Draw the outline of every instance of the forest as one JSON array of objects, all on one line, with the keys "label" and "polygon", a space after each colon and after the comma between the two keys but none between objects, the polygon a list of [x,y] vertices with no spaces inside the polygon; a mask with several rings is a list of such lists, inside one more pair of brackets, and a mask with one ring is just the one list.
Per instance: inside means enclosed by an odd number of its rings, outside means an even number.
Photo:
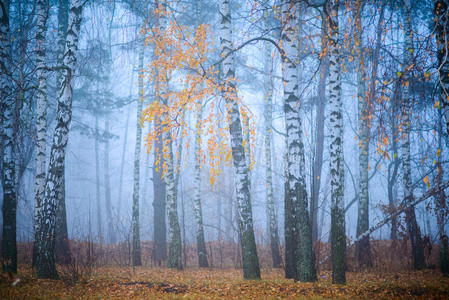
[{"label": "forest", "polygon": [[448,200],[449,180],[449,0],[0,0],[0,122],[1,250],[0,299],[322,299],[449,299]]}]

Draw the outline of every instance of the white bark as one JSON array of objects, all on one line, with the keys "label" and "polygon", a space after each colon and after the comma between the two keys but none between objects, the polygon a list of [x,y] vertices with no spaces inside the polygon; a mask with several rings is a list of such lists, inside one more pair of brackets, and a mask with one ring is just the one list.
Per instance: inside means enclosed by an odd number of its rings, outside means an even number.
[{"label": "white bark", "polygon": [[273,194],[272,165],[272,158],[271,160],[272,153],[271,149],[272,133],[272,101],[274,85],[273,87],[272,68],[272,47],[266,43],[264,51],[264,73],[266,74],[264,77],[264,96],[265,100],[264,107],[265,131],[264,142],[265,151],[266,177],[266,196],[269,225],[268,231],[269,232],[272,256],[272,261],[273,267],[277,268],[280,267],[279,239],[277,218],[276,213]]},{"label": "white bark", "polygon": [[10,77],[11,67],[10,68],[11,46],[9,20],[9,2],[2,2],[0,4],[1,13],[0,18],[0,96],[1,102],[0,102],[3,120],[1,136],[3,147],[3,178],[3,207],[2,205],[3,221],[2,252],[2,266],[5,271],[17,272],[16,224],[16,211],[17,205],[16,188],[15,184],[16,180],[15,167],[14,138],[14,113],[15,103],[13,94],[15,90]]},{"label": "white bark", "polygon": [[343,119],[342,112],[340,58],[338,39],[339,39],[338,26],[338,1],[330,0],[326,6],[326,10],[329,21],[328,33],[329,41],[329,89],[330,111],[330,149],[331,205],[331,229],[333,280],[334,283],[346,283],[345,270],[346,241],[345,230],[344,197],[344,168],[343,145]]},{"label": "white bark", "polygon": [[36,160],[35,183],[35,218],[34,229],[36,234],[39,230],[38,227],[42,205],[41,204],[44,196],[46,165],[46,138],[47,122],[46,118],[47,100],[47,87],[45,66],[46,68],[45,59],[46,50],[45,47],[46,23],[48,15],[48,7],[46,7],[46,1],[42,0],[36,2],[37,12],[36,36],[37,44],[36,61],[38,84],[36,95],[36,131],[37,135],[36,142]]},{"label": "white bark", "polygon": [[201,172],[200,159],[201,143],[202,115],[203,111],[202,102],[199,98],[199,105],[196,117],[196,128],[194,156],[195,161],[194,180],[195,191],[194,192],[194,212],[195,218],[197,225],[197,247],[199,266],[202,267],[208,267],[207,255],[205,245],[204,231],[202,214],[201,191]]},{"label": "white bark", "polygon": [[139,72],[138,79],[139,99],[137,108],[136,123],[136,135],[134,157],[134,167],[133,180],[134,178],[133,193],[132,218],[132,225],[133,233],[132,237],[133,241],[133,266],[139,266],[143,263],[141,262],[140,239],[139,209],[139,199],[140,169],[141,147],[142,134],[142,130],[140,123],[144,98],[143,73],[143,66],[145,45],[142,40],[140,43],[138,63]]},{"label": "white bark", "polygon": [[231,138],[231,145],[235,177],[236,198],[237,198],[239,224],[242,243],[242,252],[244,275],[244,279],[255,279],[260,278],[260,273],[254,235],[252,213],[249,189],[249,182],[248,173],[249,167],[246,160],[243,145],[242,128],[239,109],[236,101],[237,95],[235,88],[235,84],[233,80],[235,75],[233,55],[231,53],[232,47],[231,15],[230,13],[229,0],[220,0],[219,10],[221,18],[220,38],[221,54],[224,59],[222,63],[223,78],[230,81],[227,87],[229,90],[225,95],[227,113],[230,119],[229,127]]},{"label": "white bark", "polygon": [[72,115],[72,79],[74,74],[76,63],[76,56],[78,49],[78,43],[82,13],[83,0],[72,0],[69,15],[69,24],[66,41],[66,52],[64,58],[63,74],[65,80],[58,93],[57,123],[54,133],[49,166],[46,181],[44,198],[42,202],[42,216],[39,226],[36,269],[38,277],[43,278],[49,277],[53,278],[58,276],[55,266],[54,250],[55,244],[55,228],[57,201],[59,197],[63,169],[70,124]]},{"label": "white bark", "polygon": [[286,124],[287,140],[288,193],[292,208],[296,210],[296,219],[293,225],[297,235],[297,272],[296,279],[303,281],[312,281],[316,280],[312,251],[311,231],[308,206],[308,201],[305,178],[305,165],[304,146],[302,140],[302,122],[300,114],[301,99],[299,98],[298,79],[299,39],[300,35],[298,18],[299,14],[299,5],[294,1],[285,1],[282,6],[282,10],[283,30],[281,35],[282,43],[285,55],[282,58],[282,67],[284,87],[284,109]]}]

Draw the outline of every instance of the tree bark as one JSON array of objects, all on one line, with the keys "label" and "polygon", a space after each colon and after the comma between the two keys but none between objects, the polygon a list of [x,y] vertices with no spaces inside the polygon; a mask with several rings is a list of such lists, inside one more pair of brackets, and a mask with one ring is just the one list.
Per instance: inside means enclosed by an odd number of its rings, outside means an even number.
[{"label": "tree bark", "polygon": [[37,42],[36,61],[38,84],[36,96],[36,155],[35,188],[35,200],[34,223],[34,230],[35,238],[33,250],[33,259],[35,259],[35,252],[37,240],[37,236],[42,205],[42,200],[44,196],[46,167],[46,139],[47,121],[46,117],[47,101],[47,85],[45,68],[46,68],[45,60],[46,50],[45,48],[46,24],[48,17],[48,9],[46,1],[41,0],[36,2],[37,12],[37,25],[36,38]]},{"label": "tree bark", "polygon": [[434,12],[436,17],[435,26],[437,49],[438,68],[439,76],[438,81],[440,89],[440,94],[439,98],[442,108],[442,114],[444,115],[446,122],[446,135],[449,136],[449,28],[449,0],[434,0]]},{"label": "tree bark", "polygon": [[265,47],[264,60],[264,70],[265,74],[264,79],[264,97],[265,101],[264,108],[265,130],[264,142],[265,150],[266,191],[266,199],[269,224],[269,232],[272,263],[273,268],[279,268],[281,265],[281,258],[279,246],[280,246],[277,219],[274,201],[273,192],[272,165],[272,154],[271,150],[272,132],[272,97],[273,93],[272,64],[272,49],[270,45],[266,44]]},{"label": "tree bark", "polygon": [[[165,183],[162,178],[163,155],[162,141],[160,136],[157,136],[155,140],[154,151],[153,176],[153,184],[154,198],[153,202],[154,218],[154,244],[153,259],[161,267],[161,263],[167,259],[167,248],[166,225],[166,188]],[[155,128],[160,127],[160,120],[155,120]]]},{"label": "tree bark", "polygon": [[[68,264],[71,259],[70,245],[69,244],[67,226],[67,219],[65,199],[65,161],[64,164],[62,174],[63,178],[62,179],[61,190],[58,201],[56,225],[56,237],[55,246],[56,262],[64,264]],[[58,57],[57,55],[58,67],[63,64],[65,49],[65,42],[67,34],[69,7],[69,0],[60,0],[58,10]],[[57,74],[57,83],[59,89],[64,82],[63,74],[60,70]]]},{"label": "tree bark", "polygon": [[55,243],[55,227],[57,203],[61,192],[62,174],[70,125],[72,114],[72,79],[76,64],[76,58],[82,13],[82,7],[83,1],[79,0],[75,0],[71,2],[69,17],[69,25],[67,33],[66,46],[67,50],[64,57],[64,76],[65,82],[60,88],[58,95],[57,122],[53,138],[53,142],[51,150],[50,161],[46,179],[45,191],[44,198],[42,202],[42,212],[39,227],[38,242],[36,262],[36,269],[38,278],[54,278],[58,276],[55,266],[55,257],[54,253]]},{"label": "tree bark", "polygon": [[327,52],[328,43],[327,40],[327,22],[326,18],[322,18],[321,41],[321,61],[319,74],[320,74],[318,89],[317,107],[316,114],[316,141],[315,156],[313,162],[313,177],[312,184],[311,207],[312,238],[314,244],[318,239],[318,212],[319,196],[321,185],[321,175],[323,162],[324,142],[324,126],[325,114],[326,98],[325,94],[326,88],[326,83],[329,72],[329,64]]},{"label": "tree bark", "polygon": [[137,105],[136,126],[136,134],[134,158],[134,171],[133,176],[134,180],[133,191],[132,220],[132,227],[133,233],[132,237],[133,251],[132,256],[133,266],[141,266],[142,264],[141,258],[140,237],[139,208],[139,196],[140,190],[139,186],[140,182],[140,165],[141,151],[142,129],[140,122],[144,98],[143,74],[144,62],[144,55],[145,45],[143,41],[140,41],[140,45],[138,63],[138,67],[139,73],[138,78],[139,100]]},{"label": "tree bark", "polygon": [[333,271],[332,278],[333,283],[342,284],[346,284],[346,245],[345,224],[344,201],[344,168],[343,145],[343,120],[342,111],[340,57],[338,41],[339,37],[338,12],[338,5],[337,1],[329,0],[325,8],[329,23],[328,31],[329,43],[329,88],[330,110],[330,126],[331,130],[330,143],[330,165],[331,187],[331,245],[332,267]]},{"label": "tree bark", "polygon": [[201,170],[200,161],[201,139],[201,134],[202,114],[203,110],[202,103],[201,99],[199,99],[197,115],[196,125],[195,146],[194,152],[195,166],[194,184],[195,188],[194,201],[194,210],[195,218],[197,225],[197,253],[198,257],[199,267],[207,267],[209,266],[207,258],[207,254],[204,235],[204,231],[202,214],[201,193]]},{"label": "tree bark", "polygon": [[[411,121],[410,117],[411,111],[410,84],[411,78],[412,80],[411,70],[404,70],[404,83],[402,97],[402,123],[403,129],[401,149],[404,197],[406,203],[411,203],[413,200],[413,190],[411,174],[411,158],[410,141]],[[410,206],[406,211],[406,220],[407,230],[412,246],[412,252],[413,268],[417,270],[423,269],[425,266],[424,253],[420,229],[417,223],[414,206]],[[405,59],[403,68],[406,69],[413,63],[413,43],[411,19],[411,5],[410,0],[404,0],[404,33],[405,37],[404,59]]]},{"label": "tree bark", "polygon": [[221,54],[224,59],[222,63],[222,68],[224,79],[228,80],[226,87],[227,91],[224,95],[226,105],[227,113],[230,119],[229,129],[231,137],[231,145],[235,177],[235,184],[238,209],[239,228],[241,239],[242,256],[244,279],[260,279],[260,271],[253,228],[253,223],[251,203],[249,189],[249,182],[248,173],[249,167],[246,162],[245,153],[243,147],[242,126],[238,104],[236,100],[237,96],[234,80],[235,75],[233,54],[231,55],[232,45],[231,17],[229,0],[221,0],[219,7],[221,20],[220,37]]},{"label": "tree bark", "polygon": [[302,140],[302,122],[300,113],[301,99],[299,99],[298,82],[298,68],[297,64],[299,48],[298,42],[299,36],[298,20],[299,8],[295,1],[284,1],[282,8],[282,13],[284,25],[281,37],[283,44],[285,55],[282,56],[282,67],[284,86],[284,111],[286,120],[287,142],[288,190],[289,200],[292,206],[296,208],[296,221],[292,230],[297,234],[296,255],[297,259],[296,266],[297,270],[295,280],[299,280],[304,282],[315,281],[316,275],[312,247],[312,241],[311,230],[308,207],[308,201],[305,178],[305,163],[304,146]]},{"label": "tree bark", "polygon": [[9,1],[0,1],[0,7],[1,11],[0,20],[0,64],[1,68],[0,77],[0,82],[1,104],[3,112],[2,140],[3,144],[3,172],[2,176],[3,184],[3,204],[2,208],[3,220],[2,251],[2,270],[17,273],[17,257],[16,234],[16,218],[17,200],[15,178],[15,174],[14,131],[13,127],[14,123],[14,111],[15,103],[13,93],[13,85],[10,76],[11,69],[10,65],[11,53],[10,24],[9,26]]}]

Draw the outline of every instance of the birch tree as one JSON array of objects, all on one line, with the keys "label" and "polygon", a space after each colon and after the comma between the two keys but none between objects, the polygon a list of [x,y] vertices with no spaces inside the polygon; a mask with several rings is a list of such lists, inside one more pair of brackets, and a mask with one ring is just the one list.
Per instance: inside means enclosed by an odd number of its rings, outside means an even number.
[{"label": "birch tree", "polygon": [[76,56],[78,49],[78,43],[82,13],[83,0],[72,0],[69,13],[69,23],[66,41],[66,51],[63,64],[64,84],[59,88],[58,96],[57,121],[53,139],[48,170],[46,177],[46,182],[39,223],[39,228],[36,258],[36,270],[38,278],[54,278],[58,276],[55,264],[55,256],[54,252],[55,244],[55,229],[57,200],[61,191],[62,175],[70,124],[72,115],[72,80],[76,65]]},{"label": "birch tree", "polygon": [[0,7],[1,11],[0,18],[0,86],[1,106],[3,122],[1,135],[3,144],[3,166],[2,170],[3,196],[3,204],[2,208],[3,222],[2,249],[2,270],[17,273],[17,257],[16,234],[16,217],[17,201],[15,177],[14,131],[13,127],[14,121],[14,111],[15,103],[13,93],[14,88],[10,76],[11,69],[10,65],[11,53],[10,24],[9,26],[10,5],[9,1],[0,1]]},{"label": "birch tree", "polygon": [[[442,137],[443,132],[441,118],[443,114],[446,121],[446,135],[449,136],[449,49],[449,1],[444,0],[442,1],[435,1],[434,6],[434,10],[436,18],[435,23],[437,50],[438,68],[439,74],[438,81],[440,90],[438,102],[442,105],[443,110],[440,114],[439,123],[439,149],[442,148]],[[444,231],[445,215],[447,209],[446,196],[443,189],[437,197],[437,222],[439,227],[440,259],[440,269],[443,274],[449,274],[449,263],[448,238]],[[438,157],[437,168],[438,169],[437,182],[440,186],[443,176],[443,169],[441,163],[441,153]]]},{"label": "birch tree", "polygon": [[327,51],[328,44],[327,40],[327,22],[326,18],[322,16],[321,41],[321,48],[318,90],[316,117],[315,125],[316,127],[316,132],[315,147],[313,165],[313,174],[311,198],[311,215],[312,237],[312,242],[315,243],[318,239],[318,206],[321,183],[322,167],[323,163],[324,141],[324,128],[326,99],[326,83],[329,71],[329,65]]},{"label": "birch tree", "polygon": [[201,170],[200,161],[202,117],[203,110],[201,98],[199,98],[198,103],[198,108],[196,118],[196,128],[195,126],[196,134],[195,139],[194,160],[195,158],[194,183],[195,188],[194,197],[194,211],[197,228],[196,236],[197,240],[197,250],[199,266],[202,267],[207,267],[209,266],[208,262],[204,235],[203,216],[202,212],[201,195]]},{"label": "birch tree", "polygon": [[342,284],[346,284],[346,245],[345,224],[344,201],[344,168],[343,145],[343,121],[342,110],[341,87],[341,70],[340,53],[338,39],[339,41],[338,2],[333,0],[328,0],[325,7],[326,17],[328,18],[329,58],[329,76],[330,124],[330,151],[331,218],[331,240],[332,272],[332,279],[333,283]]},{"label": "birch tree", "polygon": [[[57,209],[55,250],[57,262],[65,264],[70,262],[71,256],[68,239],[66,207],[65,200],[65,176],[63,170],[62,174],[63,178],[62,179],[61,190],[58,201]],[[57,43],[58,47],[57,58],[57,65],[60,66],[63,64],[65,49],[65,43],[67,34],[69,7],[69,0],[59,0],[58,7],[58,22]],[[58,89],[64,84],[64,80],[62,70],[57,72],[56,81]],[[62,169],[65,170],[65,165]],[[38,230],[34,231],[38,233]]]},{"label": "birch tree", "polygon": [[273,70],[272,65],[272,49],[270,45],[266,43],[264,50],[264,101],[265,99],[264,108],[265,130],[264,135],[265,159],[266,169],[265,167],[266,177],[266,199],[269,223],[270,249],[271,247],[272,266],[275,268],[279,268],[281,264],[281,259],[279,245],[280,247],[279,239],[278,226],[273,194],[272,163],[272,153],[271,149],[272,135],[272,100],[274,87],[272,74]]},{"label": "birch tree", "polygon": [[296,221],[292,230],[297,232],[297,241],[296,250],[297,262],[296,266],[297,270],[295,279],[302,281],[312,281],[316,280],[315,269],[312,248],[312,240],[308,206],[308,201],[305,178],[305,165],[304,146],[302,140],[302,122],[300,114],[301,99],[299,99],[297,62],[299,50],[298,39],[299,34],[298,21],[299,8],[295,1],[285,1],[282,5],[282,13],[284,25],[281,35],[282,43],[285,53],[282,58],[282,69],[284,85],[284,108],[287,136],[287,140],[288,194],[292,207],[296,208]]},{"label": "birch tree", "polygon": [[448,41],[449,39],[449,1],[445,0],[434,0],[435,25],[437,49],[438,69],[438,82],[440,90],[440,95],[439,99],[446,122],[446,133],[449,137],[449,49]]},{"label": "birch tree", "polygon": [[232,53],[232,41],[231,18],[230,6],[229,0],[220,0],[219,9],[221,22],[220,29],[220,40],[221,56],[224,58],[222,62],[222,69],[223,77],[227,82],[226,87],[230,91],[224,94],[227,112],[230,120],[229,129],[231,140],[232,157],[235,175],[235,184],[239,218],[239,230],[241,238],[243,273],[245,279],[260,279],[260,272],[258,259],[253,228],[253,223],[251,203],[249,189],[249,181],[248,174],[249,166],[247,166],[243,144],[242,127],[236,93],[234,79],[235,75],[234,60]]},{"label": "birch tree", "polygon": [[[413,64],[413,38],[411,14],[411,4],[410,0],[403,0],[404,16],[404,37],[405,41],[404,48],[404,60],[403,65],[404,71],[402,97],[401,105],[402,109],[402,114],[401,118],[403,131],[401,142],[402,168],[404,200],[407,205],[413,201],[413,190],[411,172],[411,153],[410,144],[411,118],[412,100],[410,96],[410,82],[412,78],[412,74],[410,66]],[[406,211],[406,220],[407,230],[412,246],[412,253],[413,267],[418,270],[425,268],[424,253],[420,229],[417,223],[414,206],[410,206]]]},{"label": "birch tree", "polygon": [[37,25],[36,38],[37,42],[36,61],[38,86],[36,96],[36,131],[37,135],[36,142],[36,160],[35,183],[35,229],[35,234],[39,231],[38,227],[40,210],[42,201],[44,194],[46,167],[46,135],[47,123],[46,118],[47,100],[45,62],[45,55],[46,51],[45,46],[46,22],[48,15],[48,9],[46,1],[40,0],[36,2],[37,12]]},{"label": "birch tree", "polygon": [[132,236],[133,252],[132,256],[133,266],[141,266],[142,264],[141,260],[140,237],[139,210],[139,194],[140,190],[139,186],[140,178],[140,165],[141,151],[142,129],[140,121],[144,97],[144,90],[143,81],[144,77],[143,70],[144,53],[145,45],[143,41],[139,41],[140,44],[138,62],[138,86],[139,100],[137,105],[136,126],[136,135],[134,157],[134,170],[133,177],[134,181],[133,188],[132,222]]}]

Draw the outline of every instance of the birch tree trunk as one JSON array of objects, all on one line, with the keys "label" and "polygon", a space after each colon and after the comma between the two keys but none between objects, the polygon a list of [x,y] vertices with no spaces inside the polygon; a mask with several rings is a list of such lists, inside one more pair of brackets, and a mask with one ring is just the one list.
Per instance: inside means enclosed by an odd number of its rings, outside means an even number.
[{"label": "birch tree trunk", "polygon": [[446,133],[449,137],[449,0],[434,0],[434,10],[436,18],[435,25],[437,49],[438,69],[439,73],[440,101],[442,108],[442,112],[446,121]]},{"label": "birch tree trunk", "polygon": [[37,240],[37,236],[41,210],[42,206],[42,200],[44,196],[46,165],[46,139],[47,121],[46,117],[47,103],[47,80],[46,82],[45,59],[46,51],[45,46],[46,24],[48,16],[48,8],[45,1],[41,0],[36,2],[37,12],[37,25],[36,38],[37,42],[36,61],[38,84],[36,95],[36,149],[35,194],[34,228],[35,237],[33,252],[33,258],[35,258],[35,252]]},{"label": "birch tree trunk", "polygon": [[273,268],[279,268],[281,264],[280,246],[277,219],[274,201],[273,192],[272,165],[272,153],[271,149],[272,133],[272,98],[274,87],[273,88],[272,67],[272,48],[267,44],[265,45],[264,78],[264,95],[265,103],[264,107],[265,129],[264,144],[265,148],[266,180],[266,197],[269,225],[269,230],[272,264]]},{"label": "birch tree trunk", "polygon": [[[434,7],[436,18],[436,30],[437,54],[439,73],[439,83],[440,91],[439,100],[443,108],[442,114],[446,120],[446,135],[449,136],[449,47],[449,1],[445,0],[437,0]],[[443,274],[448,275],[449,273],[449,263],[448,238],[444,231],[445,215],[447,213],[446,196],[443,189],[438,196],[437,203],[437,221],[439,228],[440,252],[440,269]],[[438,157],[437,167],[440,171],[437,177],[437,184],[440,185],[443,177],[443,169],[441,165],[441,153]],[[442,142],[441,142],[443,131],[440,116],[439,125],[439,149],[442,149]]]},{"label": "birch tree trunk", "polygon": [[[404,82],[402,98],[402,123],[403,129],[401,149],[402,159],[403,186],[405,203],[408,204],[412,202],[414,197],[413,192],[411,173],[411,158],[410,141],[411,121],[410,117],[412,105],[411,104],[412,100],[410,97],[410,81],[412,77],[411,70],[404,70]],[[425,268],[424,253],[420,229],[417,223],[414,206],[412,206],[406,210],[406,219],[407,229],[412,247],[412,253],[413,267],[418,270]],[[404,0],[404,28],[405,42],[404,57],[405,59],[403,68],[406,69],[413,63],[413,41],[411,19],[411,5],[410,0]]]},{"label": "birch tree trunk", "polygon": [[72,78],[76,64],[76,56],[78,48],[78,41],[82,16],[82,7],[83,1],[79,0],[72,0],[69,15],[69,25],[67,33],[66,46],[67,50],[64,59],[64,76],[65,82],[60,88],[58,95],[57,121],[52,144],[50,160],[46,181],[44,198],[42,202],[42,210],[39,228],[37,253],[36,262],[36,270],[38,278],[54,278],[58,276],[55,266],[55,256],[54,252],[55,244],[55,228],[57,201],[61,192],[62,174],[69,131],[69,127],[72,115]]},{"label": "birch tree trunk", "polygon": [[142,266],[141,258],[140,237],[139,210],[139,194],[140,190],[139,186],[140,176],[140,168],[142,129],[140,125],[140,120],[142,112],[142,108],[144,99],[143,73],[144,55],[145,45],[143,41],[140,41],[140,45],[138,63],[138,79],[139,99],[137,108],[136,123],[136,134],[134,158],[134,171],[133,176],[134,180],[133,191],[132,220],[132,226],[133,234],[132,236],[133,252],[132,256],[133,266]]},{"label": "birch tree trunk", "polygon": [[[165,183],[162,178],[162,164],[163,166],[162,143],[161,136],[157,136],[155,139],[154,151],[153,174],[153,186],[154,198],[153,203],[154,219],[154,242],[153,259],[160,267],[162,262],[167,259],[167,248],[166,225],[166,188]],[[160,128],[160,120],[155,120],[155,128]]]},{"label": "birch tree trunk", "polygon": [[3,112],[2,140],[3,144],[3,172],[2,176],[3,184],[3,204],[2,208],[3,220],[2,253],[2,270],[17,273],[17,257],[16,234],[16,218],[17,200],[15,180],[16,176],[15,172],[14,135],[13,125],[14,123],[14,111],[15,103],[13,93],[14,88],[10,76],[11,69],[10,65],[11,51],[10,26],[9,23],[9,1],[0,1],[0,7],[1,11],[0,20],[0,82],[1,104]]},{"label": "birch tree trunk", "polygon": [[[68,238],[66,209],[65,198],[65,165],[64,163],[62,174],[63,178],[62,179],[61,190],[58,201],[56,225],[56,237],[55,246],[56,262],[66,264],[70,262],[71,258],[70,248]],[[58,49],[57,62],[58,66],[63,65],[65,49],[65,43],[67,34],[69,7],[69,0],[60,0],[58,10]],[[57,81],[58,90],[64,83],[62,71],[57,72]]]},{"label": "birch tree trunk", "polygon": [[244,279],[260,279],[260,272],[254,234],[252,212],[249,189],[249,181],[248,174],[249,166],[247,166],[243,145],[242,127],[238,105],[236,101],[237,95],[234,81],[235,73],[233,56],[231,52],[232,48],[231,13],[230,14],[229,0],[220,0],[219,9],[221,19],[220,38],[221,54],[224,59],[222,63],[222,67],[224,79],[229,81],[226,87],[227,91],[224,96],[226,104],[227,113],[230,119],[229,127],[231,138],[231,145],[235,177],[235,181],[236,195],[238,207],[239,229],[241,237],[242,256]]},{"label": "birch tree trunk", "polygon": [[172,138],[170,132],[164,131],[162,134],[162,140],[166,148],[164,152],[166,166],[167,166],[166,172],[164,177],[167,189],[166,194],[166,198],[168,209],[169,235],[169,246],[168,267],[171,268],[182,269],[182,250],[181,235],[178,216],[177,197],[177,188],[175,183],[174,170],[174,163],[172,147]]},{"label": "birch tree trunk", "polygon": [[[440,265],[440,269],[443,274],[447,276],[449,273],[449,261],[448,240],[444,227],[446,217],[448,209],[446,202],[446,194],[442,188],[435,198],[435,204],[437,211],[437,221],[439,236],[439,249],[440,255],[439,259]],[[442,137],[443,132],[442,125],[442,114],[440,114],[439,122],[438,127],[438,146],[440,150],[440,155],[438,155],[437,165],[436,163],[438,173],[436,177],[436,183],[440,188],[443,183],[442,183],[444,172],[441,161]]]},{"label": "birch tree trunk", "polygon": [[318,94],[316,116],[316,142],[315,155],[313,163],[313,177],[312,184],[311,207],[312,238],[314,244],[318,239],[318,212],[319,196],[321,185],[321,175],[323,162],[324,142],[324,127],[325,113],[326,99],[325,95],[326,87],[326,83],[329,71],[329,64],[327,52],[327,48],[328,44],[327,39],[327,21],[324,17],[322,20],[321,39],[321,60],[319,76]]},{"label": "birch tree trunk", "polygon": [[338,39],[339,39],[338,10],[338,3],[334,0],[329,0],[325,8],[329,24],[328,30],[329,46],[329,88],[330,110],[330,126],[331,130],[330,137],[330,156],[331,198],[331,245],[332,267],[333,271],[332,278],[333,283],[342,284],[346,284],[346,245],[345,224],[344,201],[344,168],[343,145],[343,120],[342,111],[340,57]]},{"label": "birch tree trunk", "polygon": [[207,267],[209,266],[207,258],[207,254],[204,235],[204,231],[202,214],[201,193],[201,178],[200,155],[201,144],[202,114],[203,110],[202,103],[201,99],[199,99],[199,105],[196,117],[197,118],[196,123],[195,149],[194,150],[195,167],[194,184],[195,188],[194,201],[194,212],[197,225],[197,251],[198,257],[199,267]]},{"label": "birch tree trunk", "polygon": [[[163,176],[164,155],[163,154],[163,138],[160,130],[162,123],[160,118],[156,118],[154,124],[157,134],[154,141],[153,168],[153,186],[154,198],[153,203],[154,219],[154,244],[153,259],[161,267],[161,263],[167,259],[166,209],[167,199],[167,188]],[[160,32],[163,32],[163,24],[160,23],[160,17],[155,14],[154,22],[154,26],[159,28]],[[161,100],[159,96],[161,94],[160,87],[160,83],[155,79],[155,95],[157,95],[156,102]],[[160,1],[157,0],[154,5],[157,9]]]},{"label": "birch tree trunk", "polygon": [[316,276],[312,248],[312,238],[308,207],[308,201],[305,178],[305,167],[304,146],[302,140],[302,122],[300,114],[301,101],[299,98],[297,71],[298,50],[298,38],[299,34],[298,21],[297,17],[299,8],[294,1],[284,1],[282,8],[282,12],[284,27],[281,36],[285,53],[282,59],[282,66],[284,86],[284,109],[286,121],[287,140],[288,190],[289,199],[293,207],[296,207],[296,222],[293,229],[297,234],[297,247],[296,252],[297,262],[296,266],[297,270],[295,280],[298,280],[307,282],[316,280]]},{"label": "birch tree trunk", "polygon": [[[359,185],[358,208],[357,231],[357,236],[366,231],[369,227],[369,205],[368,182],[369,154],[369,115],[368,100],[366,94],[366,81],[364,52],[363,48],[362,29],[362,19],[361,15],[363,10],[363,4],[359,0],[356,5],[357,9],[355,19],[355,25],[356,29],[355,42],[357,46],[357,89],[359,126],[358,130],[359,148]],[[356,244],[356,255],[360,266],[367,266],[371,265],[369,235]]]}]

